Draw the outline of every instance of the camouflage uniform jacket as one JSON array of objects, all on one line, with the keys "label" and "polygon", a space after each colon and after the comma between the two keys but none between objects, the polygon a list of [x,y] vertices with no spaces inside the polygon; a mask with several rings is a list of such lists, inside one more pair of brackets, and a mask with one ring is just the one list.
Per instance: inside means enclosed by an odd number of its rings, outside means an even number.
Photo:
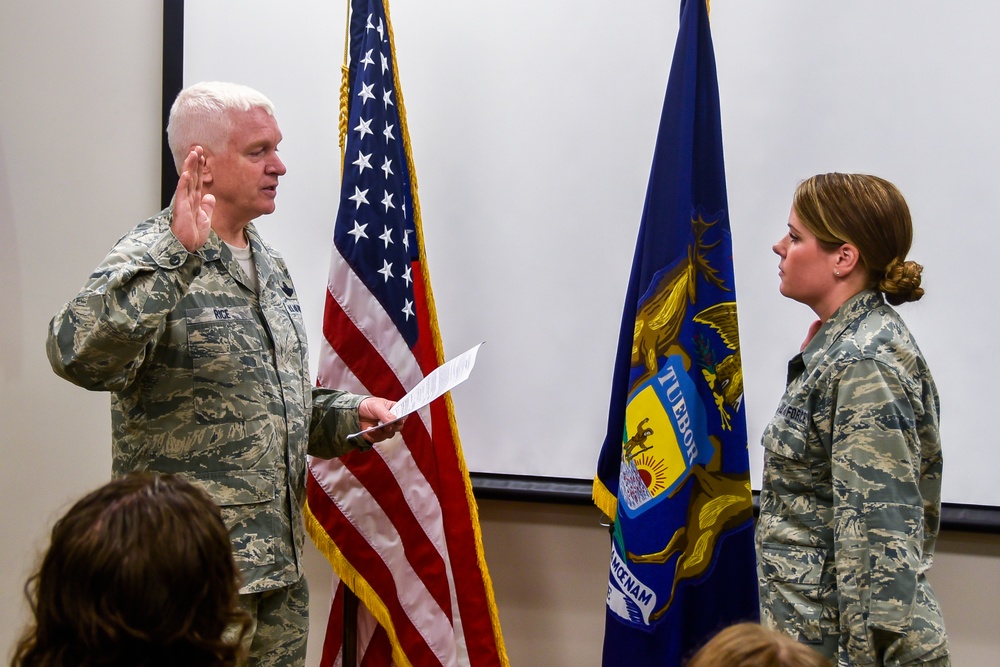
[{"label": "camouflage uniform jacket", "polygon": [[803,642],[811,644],[841,666],[949,665],[947,642],[940,610],[926,576],[939,527],[942,458],[938,427],[939,399],[929,369],[902,319],[873,291],[864,291],[845,302],[789,364],[788,383],[777,413],[764,432],[765,463],[757,531],[758,569],[763,621]]},{"label": "camouflage uniform jacket", "polygon": [[261,240],[253,225],[246,228],[258,274],[259,294],[254,292],[245,273],[213,230],[204,247],[190,254],[170,231],[172,208],[168,208],[125,234],[75,297],[51,321],[46,351],[55,372],[86,389],[111,391],[113,470],[116,477],[137,469],[183,474],[204,488],[219,505],[233,541],[235,558],[244,578],[242,593],[252,593],[292,584],[301,577],[304,530],[301,510],[304,494],[306,452],[328,459],[350,451],[345,436],[360,429],[356,409],[363,396],[313,387],[310,380],[306,342],[299,304],[283,258]]}]

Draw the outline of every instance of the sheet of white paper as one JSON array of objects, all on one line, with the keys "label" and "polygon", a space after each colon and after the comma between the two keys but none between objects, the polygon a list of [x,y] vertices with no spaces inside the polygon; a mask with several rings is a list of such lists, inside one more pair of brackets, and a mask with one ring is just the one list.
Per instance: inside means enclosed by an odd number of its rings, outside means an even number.
[{"label": "sheet of white paper", "polygon": [[[475,364],[476,356],[483,342],[440,366],[425,377],[409,392],[393,406],[392,411],[396,418],[393,423],[423,407],[468,379]],[[357,437],[386,425],[381,424],[376,426],[348,436],[350,438]]]}]

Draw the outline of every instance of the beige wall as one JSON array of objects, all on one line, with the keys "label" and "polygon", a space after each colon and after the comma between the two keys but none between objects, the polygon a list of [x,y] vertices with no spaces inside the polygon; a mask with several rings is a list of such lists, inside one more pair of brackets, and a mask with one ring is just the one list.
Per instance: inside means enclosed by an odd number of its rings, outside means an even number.
[{"label": "beige wall", "polygon": [[[158,207],[159,152],[160,94],[161,3],[157,0],[95,0],[85,3],[64,3],[53,0],[7,0],[0,5],[0,285],[0,453],[2,457],[0,519],[0,655],[5,657],[26,616],[21,590],[54,521],[76,497],[107,479],[110,463],[107,395],[88,393],[54,377],[45,358],[43,344],[48,318],[72,295],[118,235]],[[481,504],[482,529],[511,662],[515,665],[599,665],[609,540],[594,508],[487,500]],[[959,665],[992,665],[1000,649],[1000,537],[950,533],[942,536],[937,563],[931,575],[944,608]],[[329,576],[325,561],[312,549],[307,566],[314,593],[314,628],[323,629]],[[311,644],[309,665],[316,665],[320,641]]]},{"label": "beige wall", "polygon": [[[479,504],[483,538],[511,664],[515,666],[553,666],[596,667],[601,664],[604,624],[603,598],[606,592],[610,547],[608,530],[599,525],[600,512],[590,507],[503,501],[484,501]],[[940,540],[935,565],[929,575],[942,604],[957,667],[983,667],[996,664],[1000,649],[1000,607],[996,593],[1000,588],[1000,536],[965,533],[945,533]],[[317,553],[309,562],[309,574],[315,602],[324,592],[325,563]],[[313,638],[321,638],[326,619],[319,603],[314,605]]]},{"label": "beige wall", "polygon": [[[607,529],[598,525],[599,512],[592,508],[495,501],[485,501],[480,508],[484,540],[512,665],[600,665],[604,622],[602,600],[606,590],[610,547]],[[935,567],[929,574],[943,607],[954,651],[956,667],[976,667],[996,664],[1000,649],[1000,609],[995,592],[1000,590],[1000,537],[949,532],[940,541]]]}]

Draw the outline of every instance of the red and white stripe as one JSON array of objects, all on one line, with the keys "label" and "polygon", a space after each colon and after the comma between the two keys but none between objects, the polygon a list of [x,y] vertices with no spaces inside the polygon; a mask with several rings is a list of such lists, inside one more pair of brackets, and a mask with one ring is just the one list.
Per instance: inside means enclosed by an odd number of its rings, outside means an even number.
[{"label": "red and white stripe", "polygon": [[[367,611],[359,614],[359,665],[504,665],[491,590],[482,557],[475,510],[448,403],[442,398],[407,419],[400,434],[366,453],[354,452],[334,461],[310,458],[307,485],[307,509],[323,529],[311,532],[322,550],[330,555],[335,570],[342,579],[354,582],[358,597],[371,603],[371,611],[384,625],[378,628]],[[398,399],[438,365],[419,263],[412,264],[421,332],[417,346],[411,351],[381,306],[337,253],[331,265],[318,379],[321,385]],[[322,665],[338,665],[343,620],[337,592],[331,613]]]}]

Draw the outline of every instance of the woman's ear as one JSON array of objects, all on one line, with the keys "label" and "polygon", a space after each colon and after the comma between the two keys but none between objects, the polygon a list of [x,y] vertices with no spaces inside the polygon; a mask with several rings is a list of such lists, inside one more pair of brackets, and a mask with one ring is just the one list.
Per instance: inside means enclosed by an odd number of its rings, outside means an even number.
[{"label": "woman's ear", "polygon": [[834,264],[835,274],[842,278],[847,276],[857,269],[861,270],[860,254],[855,246],[844,242],[836,252],[836,256]]}]

